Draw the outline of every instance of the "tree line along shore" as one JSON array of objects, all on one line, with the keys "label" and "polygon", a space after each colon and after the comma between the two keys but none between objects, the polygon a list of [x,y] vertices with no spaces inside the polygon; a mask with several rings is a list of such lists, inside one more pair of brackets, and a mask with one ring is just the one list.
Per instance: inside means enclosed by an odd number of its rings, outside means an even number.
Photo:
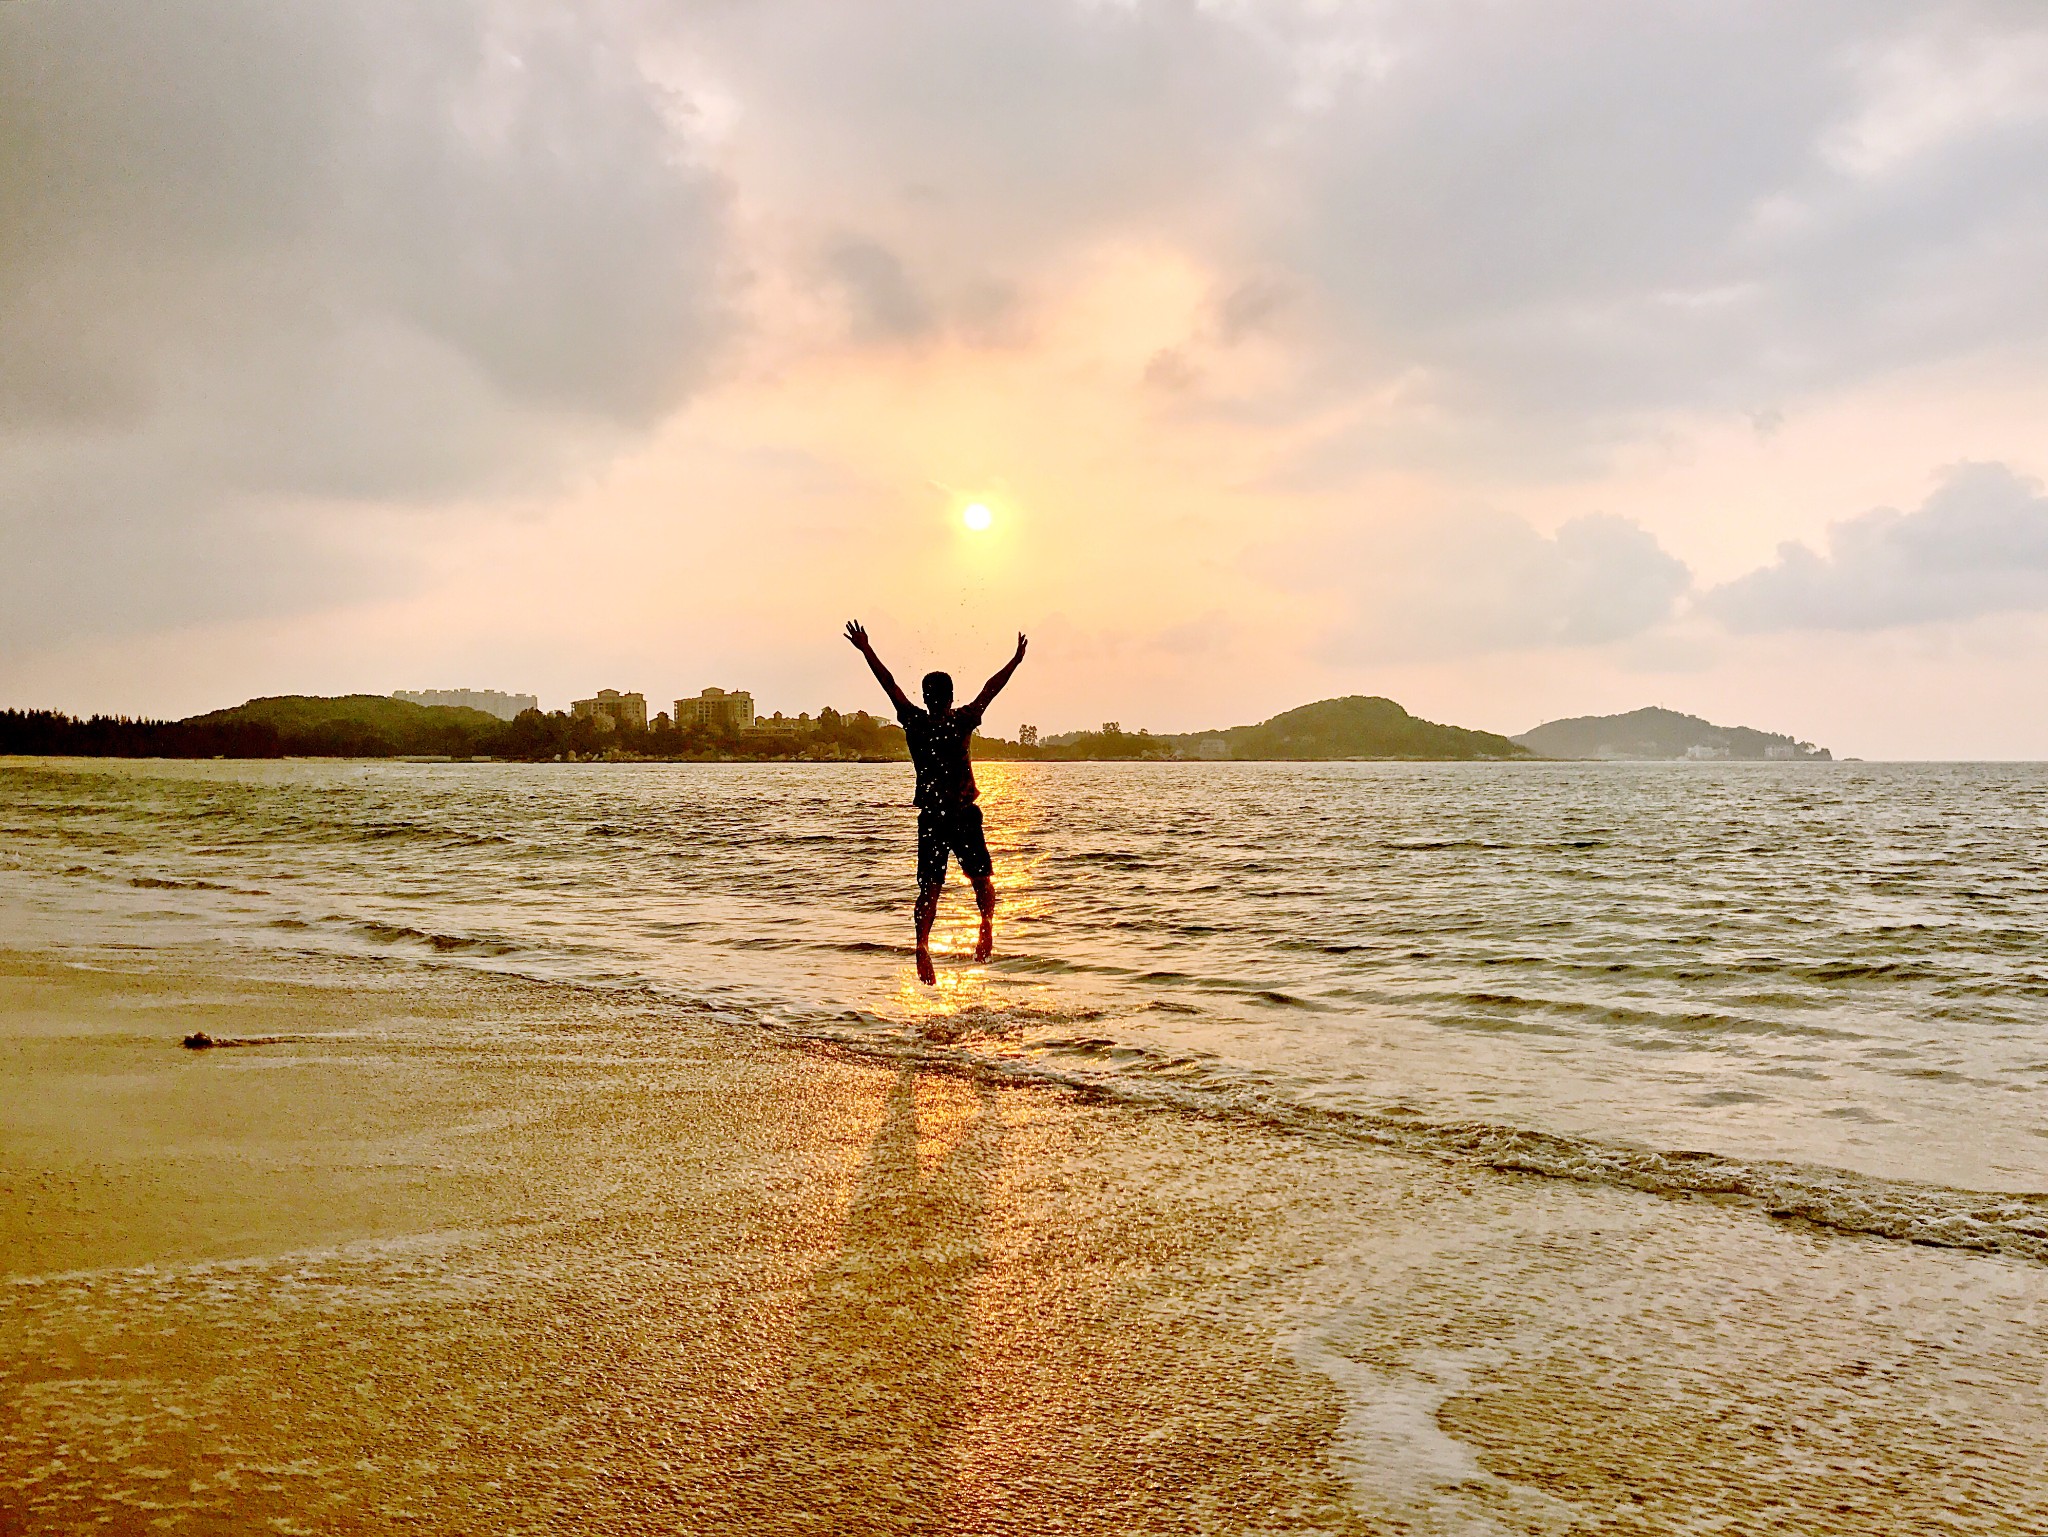
[{"label": "tree line along shore", "polygon": [[[908,756],[901,727],[875,717],[824,710],[803,730],[736,730],[705,723],[625,731],[562,712],[525,711],[509,721],[465,707],[424,705],[380,696],[279,696],[173,722],[101,715],[82,718],[51,710],[0,710],[0,754],[142,758],[416,757],[528,761],[896,761]],[[1257,725],[1178,735],[1125,730],[1114,724],[1033,745],[979,734],[974,741],[977,758],[1039,761],[1408,759],[1419,760],[1522,759],[1539,756],[1503,736],[1420,720],[1389,699],[1352,696],[1299,707]]]},{"label": "tree line along shore", "polygon": [[[884,718],[825,709],[816,718],[750,729],[710,723],[623,728],[608,720],[528,708],[509,721],[476,709],[365,695],[279,696],[173,722],[101,715],[80,718],[52,710],[0,709],[0,755],[155,758],[429,758],[524,761],[898,761],[908,757],[902,729]],[[1350,760],[1433,761],[1728,759],[1742,761],[1829,761],[1829,750],[1782,734],[1722,726],[1662,708],[1552,721],[1514,738],[1421,720],[1388,698],[1351,696],[1300,706],[1255,725],[1181,734],[1126,731],[1116,724],[1028,743],[977,734],[973,753],[982,760],[1069,761],[1317,761]]]}]

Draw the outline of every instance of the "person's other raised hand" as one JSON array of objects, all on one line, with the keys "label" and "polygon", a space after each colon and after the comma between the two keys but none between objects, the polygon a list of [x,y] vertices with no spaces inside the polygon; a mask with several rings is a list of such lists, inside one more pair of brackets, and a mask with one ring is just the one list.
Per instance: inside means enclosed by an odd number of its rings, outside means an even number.
[{"label": "person's other raised hand", "polygon": [[845,628],[846,639],[858,649],[864,652],[869,649],[869,639],[864,626],[858,621],[848,621]]}]

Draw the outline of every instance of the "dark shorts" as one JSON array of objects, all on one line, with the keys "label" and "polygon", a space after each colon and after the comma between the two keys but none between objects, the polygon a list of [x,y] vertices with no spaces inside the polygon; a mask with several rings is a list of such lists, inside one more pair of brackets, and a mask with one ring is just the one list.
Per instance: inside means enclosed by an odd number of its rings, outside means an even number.
[{"label": "dark shorts", "polygon": [[957,857],[963,874],[971,879],[991,876],[992,864],[985,839],[981,808],[971,804],[947,810],[920,809],[918,820],[918,878],[920,886],[942,885],[946,874],[949,853]]}]

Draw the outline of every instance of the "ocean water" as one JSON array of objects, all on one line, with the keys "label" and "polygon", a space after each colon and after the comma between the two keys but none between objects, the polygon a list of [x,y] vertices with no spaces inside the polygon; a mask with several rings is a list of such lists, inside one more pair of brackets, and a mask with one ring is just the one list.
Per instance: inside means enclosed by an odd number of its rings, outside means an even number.
[{"label": "ocean water", "polygon": [[2032,765],[1786,765],[986,764],[979,769],[1002,903],[994,962],[970,963],[975,913],[956,874],[940,916],[940,986],[920,987],[909,954],[914,822],[908,765],[605,765],[29,762],[0,763],[0,943],[56,949],[217,942],[291,956],[359,952],[402,964],[488,968],[586,986],[635,988],[732,1023],[1071,1083],[1205,1114],[1258,1117],[1454,1160],[1745,1202],[1836,1228],[2048,1258],[2048,767]]}]

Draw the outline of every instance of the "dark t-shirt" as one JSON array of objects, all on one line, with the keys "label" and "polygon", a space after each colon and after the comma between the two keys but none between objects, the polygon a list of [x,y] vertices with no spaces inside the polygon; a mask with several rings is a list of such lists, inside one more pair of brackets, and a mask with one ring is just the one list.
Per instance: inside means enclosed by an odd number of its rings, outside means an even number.
[{"label": "dark t-shirt", "polygon": [[916,773],[915,805],[926,810],[942,811],[973,804],[979,798],[970,756],[970,739],[981,723],[982,712],[971,704],[938,715],[911,705],[898,711]]}]

